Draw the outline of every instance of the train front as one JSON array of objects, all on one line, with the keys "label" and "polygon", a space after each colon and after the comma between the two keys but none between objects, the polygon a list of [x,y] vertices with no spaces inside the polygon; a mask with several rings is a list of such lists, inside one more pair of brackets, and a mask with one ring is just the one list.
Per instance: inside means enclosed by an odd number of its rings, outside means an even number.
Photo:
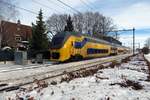
[{"label": "train front", "polygon": [[62,62],[66,60],[67,59],[69,59],[69,52],[68,54],[69,50],[68,52],[69,49],[66,42],[67,42],[68,38],[68,35],[65,33],[59,33],[55,35],[52,40],[50,50],[51,55],[50,59],[51,61]]}]

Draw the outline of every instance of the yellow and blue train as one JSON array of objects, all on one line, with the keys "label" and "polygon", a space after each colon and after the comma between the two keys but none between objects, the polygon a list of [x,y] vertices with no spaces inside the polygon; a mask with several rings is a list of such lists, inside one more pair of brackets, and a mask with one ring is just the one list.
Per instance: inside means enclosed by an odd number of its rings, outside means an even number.
[{"label": "yellow and blue train", "polygon": [[102,57],[112,55],[123,54],[128,52],[129,50],[129,48],[119,45],[115,44],[99,39],[94,38],[80,34],[74,34],[70,32],[61,32],[63,33],[56,34],[53,38],[51,43],[50,54],[51,55],[50,60],[52,61],[63,62],[71,59],[75,60],[78,59],[93,58],[98,57]]}]

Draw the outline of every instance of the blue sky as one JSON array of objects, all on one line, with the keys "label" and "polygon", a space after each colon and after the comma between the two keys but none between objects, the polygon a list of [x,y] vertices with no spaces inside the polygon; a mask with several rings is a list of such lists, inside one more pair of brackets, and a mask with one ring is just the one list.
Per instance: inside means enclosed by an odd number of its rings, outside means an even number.
[{"label": "blue sky", "polygon": [[[61,0],[64,2],[80,11],[80,12],[91,11],[95,12],[96,11],[102,13],[103,15],[111,17],[116,25],[117,25],[118,29],[126,29],[135,27],[136,31],[136,43],[141,43],[141,45],[142,47],[144,43],[147,38],[150,37],[150,0],[81,0],[87,3],[90,7],[85,6],[80,0]],[[39,8],[43,9],[44,16],[51,16],[50,15],[54,13],[60,14],[63,13],[73,14],[75,12],[68,8],[64,6],[56,0],[15,0],[18,2],[18,6],[37,12],[41,9]],[[29,25],[32,23],[30,22],[35,22],[36,16],[36,15],[20,10],[20,14],[18,17],[24,25],[25,24]],[[132,37],[132,32],[121,32],[120,35],[120,39],[123,43],[124,44],[130,46],[129,44],[133,43],[132,42],[132,38],[126,38],[128,37]],[[54,9],[50,9],[43,6],[37,5],[39,4],[34,3],[34,1],[40,2],[41,3],[52,8]],[[46,17],[45,18],[46,21]]]}]

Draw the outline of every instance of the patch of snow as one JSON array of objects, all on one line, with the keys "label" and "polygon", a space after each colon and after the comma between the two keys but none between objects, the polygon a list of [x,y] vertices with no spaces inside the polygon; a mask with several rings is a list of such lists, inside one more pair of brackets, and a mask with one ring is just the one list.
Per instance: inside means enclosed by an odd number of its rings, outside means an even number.
[{"label": "patch of snow", "polygon": [[[34,97],[35,100],[83,100],[109,100],[107,99],[114,100],[150,100],[150,82],[145,81],[147,78],[148,72],[147,74],[148,67],[144,61],[141,60],[144,59],[140,56],[136,56],[138,57],[133,57],[128,63],[124,63],[119,66],[121,67],[102,69],[100,70],[92,76],[87,77],[83,78],[77,78],[75,79],[70,81],[69,83],[65,82],[55,85],[50,85],[46,88],[40,89],[34,89],[33,91],[29,92],[20,92],[16,91],[6,93],[5,92],[3,96],[6,98],[10,97],[16,99],[16,95],[17,93],[20,97],[25,98],[28,96]],[[129,80],[137,82],[143,86],[143,89],[139,90],[135,90],[130,87],[122,87],[119,85],[112,85],[110,84],[118,83],[122,83],[126,80]]]}]

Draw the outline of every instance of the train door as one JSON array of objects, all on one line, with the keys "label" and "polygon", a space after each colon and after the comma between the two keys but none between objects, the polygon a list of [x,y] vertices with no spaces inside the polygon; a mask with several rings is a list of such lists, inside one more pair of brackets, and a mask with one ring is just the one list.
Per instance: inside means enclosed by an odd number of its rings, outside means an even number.
[{"label": "train door", "polygon": [[82,42],[78,42],[77,41],[73,42],[73,57],[74,55],[75,59],[79,59],[83,58],[82,52],[82,48],[83,46]]}]

